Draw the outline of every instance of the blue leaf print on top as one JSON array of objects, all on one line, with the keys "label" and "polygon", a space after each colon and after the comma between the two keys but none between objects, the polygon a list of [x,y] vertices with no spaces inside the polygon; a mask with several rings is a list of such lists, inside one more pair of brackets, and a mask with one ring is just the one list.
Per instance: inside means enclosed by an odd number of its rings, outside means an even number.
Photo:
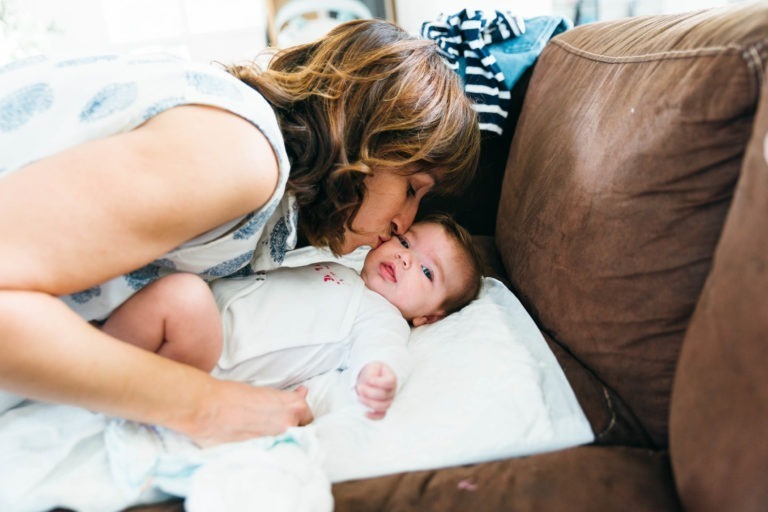
[{"label": "blue leaf print on top", "polygon": [[38,83],[18,89],[0,100],[0,131],[7,132],[17,129],[25,124],[35,115],[46,111],[52,106],[54,97],[52,88],[47,83]]},{"label": "blue leaf print on top", "polygon": [[142,56],[137,56],[128,61],[128,65],[162,64],[181,62],[186,60],[181,56],[168,53],[159,53],[157,54],[149,54]]},{"label": "blue leaf print on top", "polygon": [[74,58],[60,61],[55,65],[58,67],[66,67],[77,66],[96,62],[117,60],[119,58],[118,55],[110,54],[105,55],[97,55],[81,57]]},{"label": "blue leaf print on top", "polygon": [[74,303],[82,304],[86,303],[92,299],[101,295],[101,287],[97,286],[80,292],[74,293],[69,296]]},{"label": "blue leaf print on top", "polygon": [[228,276],[238,271],[249,262],[251,261],[254,251],[251,250],[235,258],[228,260],[208,269],[200,274],[207,278],[212,278]]},{"label": "blue leaf print on top", "polygon": [[247,265],[235,272],[226,276],[227,277],[232,278],[253,277],[257,281],[263,281],[266,277],[266,273],[263,271],[254,271],[251,265]]},{"label": "blue leaf print on top", "polygon": [[17,60],[0,66],[0,74],[11,71],[20,69],[31,65],[36,64],[47,61],[48,59],[47,57],[40,55],[30,57],[23,59]]},{"label": "blue leaf print on top", "polygon": [[126,109],[136,100],[138,93],[138,88],[136,83],[131,82],[129,83],[114,83],[105,87],[96,94],[82,110],[80,116],[80,120],[84,122],[89,122],[102,119],[112,114]]},{"label": "blue leaf print on top", "polygon": [[162,112],[178,105],[182,104],[185,100],[181,97],[170,97],[159,101],[155,103],[146,109],[141,118],[145,121],[153,117]]},{"label": "blue leaf print on top", "polygon": [[186,79],[188,84],[194,87],[200,92],[204,94],[220,96],[239,100],[243,98],[242,93],[236,85],[222,77],[215,76],[198,72],[190,72],[186,72]]},{"label": "blue leaf print on top", "polygon": [[251,238],[256,232],[260,226],[261,223],[259,222],[254,213],[250,213],[245,219],[245,224],[236,230],[233,234],[233,238],[237,240]]},{"label": "blue leaf print on top", "polygon": [[155,260],[152,264],[157,266],[160,267],[176,270],[177,267],[175,262],[167,258],[162,258]]},{"label": "blue leaf print on top", "polygon": [[151,283],[151,282],[159,278],[159,269],[155,266],[151,264],[123,276],[123,278],[130,287],[135,290],[138,290]]},{"label": "blue leaf print on top", "polygon": [[275,225],[270,237],[270,255],[275,262],[279,264],[283,262],[287,250],[287,246],[286,242],[289,234],[289,230],[284,217],[282,217]]},{"label": "blue leaf print on top", "polygon": [[252,238],[264,225],[266,221],[271,215],[275,209],[275,205],[271,205],[268,209],[257,213],[256,214],[252,213],[248,215],[246,222],[243,226],[237,229],[233,234],[233,238],[237,240],[242,240]]}]

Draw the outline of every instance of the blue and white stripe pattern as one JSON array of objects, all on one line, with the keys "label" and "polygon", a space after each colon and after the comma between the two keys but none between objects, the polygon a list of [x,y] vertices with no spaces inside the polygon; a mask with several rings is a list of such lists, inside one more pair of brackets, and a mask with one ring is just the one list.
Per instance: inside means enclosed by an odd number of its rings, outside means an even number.
[{"label": "blue and white stripe pattern", "polygon": [[511,95],[509,88],[505,85],[503,72],[496,59],[488,50],[489,45],[519,36],[526,31],[523,18],[495,10],[493,14],[469,9],[465,9],[455,14],[440,16],[436,21],[422,23],[421,36],[436,41],[448,66],[459,73],[459,62],[461,58],[465,59],[466,67],[463,76],[466,94],[475,102],[474,108],[479,114],[480,129],[501,134],[508,114]]}]

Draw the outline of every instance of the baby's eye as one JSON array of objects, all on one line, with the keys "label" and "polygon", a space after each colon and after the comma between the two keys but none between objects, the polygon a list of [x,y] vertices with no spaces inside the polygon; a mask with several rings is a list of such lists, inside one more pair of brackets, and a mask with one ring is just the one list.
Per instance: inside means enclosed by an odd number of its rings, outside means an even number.
[{"label": "baby's eye", "polygon": [[433,280],[433,276],[432,271],[428,268],[422,265],[421,267],[424,274],[431,282]]},{"label": "baby's eye", "polygon": [[397,237],[403,247],[408,248],[409,248],[409,244],[405,237],[398,235]]}]

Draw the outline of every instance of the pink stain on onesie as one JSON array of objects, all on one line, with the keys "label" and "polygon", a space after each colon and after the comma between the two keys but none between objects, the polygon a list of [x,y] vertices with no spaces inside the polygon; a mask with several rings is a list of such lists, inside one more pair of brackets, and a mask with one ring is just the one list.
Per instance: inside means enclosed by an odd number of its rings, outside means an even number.
[{"label": "pink stain on onesie", "polygon": [[319,264],[315,264],[314,269],[317,272],[324,272],[323,279],[324,282],[332,282],[338,285],[344,282],[344,280],[340,278],[331,270],[329,265]]}]

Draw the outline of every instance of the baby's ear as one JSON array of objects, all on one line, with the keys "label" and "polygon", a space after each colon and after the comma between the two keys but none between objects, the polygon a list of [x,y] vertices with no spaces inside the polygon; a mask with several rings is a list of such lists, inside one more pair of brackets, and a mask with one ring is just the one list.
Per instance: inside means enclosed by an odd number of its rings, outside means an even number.
[{"label": "baby's ear", "polygon": [[415,327],[422,326],[420,325],[430,324],[435,322],[445,317],[445,313],[441,311],[434,314],[424,316],[420,316],[413,318],[411,323]]}]

